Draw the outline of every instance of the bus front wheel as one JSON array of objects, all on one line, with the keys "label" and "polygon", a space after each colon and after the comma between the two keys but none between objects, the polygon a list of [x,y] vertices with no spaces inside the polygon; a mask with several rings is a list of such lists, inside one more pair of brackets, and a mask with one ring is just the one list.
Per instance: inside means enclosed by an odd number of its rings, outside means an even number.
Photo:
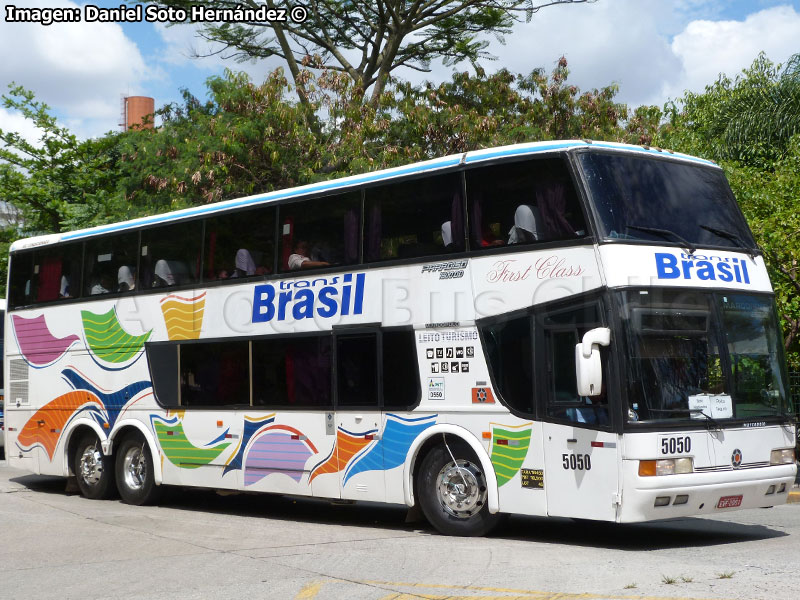
[{"label": "bus front wheel", "polygon": [[108,499],[114,492],[114,482],[113,461],[111,457],[103,454],[98,438],[94,435],[84,435],[77,444],[74,459],[73,468],[81,494],[87,499]]},{"label": "bus front wheel", "polygon": [[487,534],[500,522],[501,515],[489,513],[487,502],[487,488],[485,474],[473,451],[465,443],[452,441],[435,447],[424,457],[417,479],[417,492],[422,510],[431,525],[442,534],[460,536],[479,536]]},{"label": "bus front wheel", "polygon": [[154,502],[159,494],[160,488],[155,485],[154,473],[152,456],[147,443],[140,435],[125,437],[116,453],[116,476],[120,495],[125,503],[136,505],[142,505]]}]

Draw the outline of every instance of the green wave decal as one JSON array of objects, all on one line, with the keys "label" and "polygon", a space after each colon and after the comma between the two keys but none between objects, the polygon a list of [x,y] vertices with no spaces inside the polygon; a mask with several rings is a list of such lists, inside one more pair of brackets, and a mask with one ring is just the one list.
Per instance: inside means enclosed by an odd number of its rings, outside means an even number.
[{"label": "green wave decal", "polygon": [[96,357],[104,361],[116,364],[123,363],[129,360],[142,350],[144,344],[150,337],[152,331],[137,336],[127,333],[122,327],[116,315],[115,309],[113,308],[104,314],[96,314],[89,311],[81,311],[84,330],[88,346]]},{"label": "green wave decal", "polygon": [[216,458],[229,446],[231,442],[226,442],[210,448],[198,447],[192,444],[185,435],[182,422],[177,419],[167,422],[152,418],[153,424],[163,452],[169,461],[180,468],[192,469],[207,465]]},{"label": "green wave decal", "polygon": [[498,487],[502,486],[514,477],[520,469],[527,454],[530,445],[531,429],[529,424],[527,428],[514,430],[500,427],[493,427],[492,434],[492,445],[491,460],[496,473]]}]

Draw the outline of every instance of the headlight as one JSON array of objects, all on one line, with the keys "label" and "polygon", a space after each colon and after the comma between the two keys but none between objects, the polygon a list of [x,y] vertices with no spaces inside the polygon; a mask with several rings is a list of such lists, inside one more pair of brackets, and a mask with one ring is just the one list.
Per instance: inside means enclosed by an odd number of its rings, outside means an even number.
[{"label": "headlight", "polygon": [[795,448],[786,448],[780,449],[772,450],[770,456],[770,464],[772,465],[791,464],[795,462]]},{"label": "headlight", "polygon": [[656,476],[693,473],[693,458],[678,458],[676,459],[643,460],[639,462],[639,468],[638,472],[640,476]]}]

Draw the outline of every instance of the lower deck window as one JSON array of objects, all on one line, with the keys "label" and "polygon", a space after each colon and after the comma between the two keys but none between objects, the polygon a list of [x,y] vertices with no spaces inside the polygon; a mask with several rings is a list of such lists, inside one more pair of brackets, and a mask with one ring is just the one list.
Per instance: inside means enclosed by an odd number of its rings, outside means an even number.
[{"label": "lower deck window", "polygon": [[249,353],[248,342],[233,342],[184,344],[180,348],[180,406],[212,406],[245,405],[250,404],[249,375]]}]

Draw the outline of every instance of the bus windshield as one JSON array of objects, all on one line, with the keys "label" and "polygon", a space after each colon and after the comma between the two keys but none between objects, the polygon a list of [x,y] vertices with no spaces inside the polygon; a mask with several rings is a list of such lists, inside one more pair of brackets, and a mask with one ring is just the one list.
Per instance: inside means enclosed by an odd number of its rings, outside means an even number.
[{"label": "bus windshield", "polygon": [[727,419],[758,419],[766,417],[788,417],[790,410],[785,374],[782,368],[782,339],[770,297],[733,293],[710,293],[693,290],[668,290],[652,289],[619,292],[616,296],[622,321],[621,351],[625,353],[623,381],[627,382],[628,422],[679,420],[705,420],[713,423]]},{"label": "bus windshield", "polygon": [[600,236],[607,239],[641,240],[651,242],[688,244],[694,247],[724,247],[755,249],[755,243],[744,219],[738,209],[722,170],[674,161],[619,154],[597,153],[580,153],[579,158],[591,196],[591,200],[599,218]]}]

